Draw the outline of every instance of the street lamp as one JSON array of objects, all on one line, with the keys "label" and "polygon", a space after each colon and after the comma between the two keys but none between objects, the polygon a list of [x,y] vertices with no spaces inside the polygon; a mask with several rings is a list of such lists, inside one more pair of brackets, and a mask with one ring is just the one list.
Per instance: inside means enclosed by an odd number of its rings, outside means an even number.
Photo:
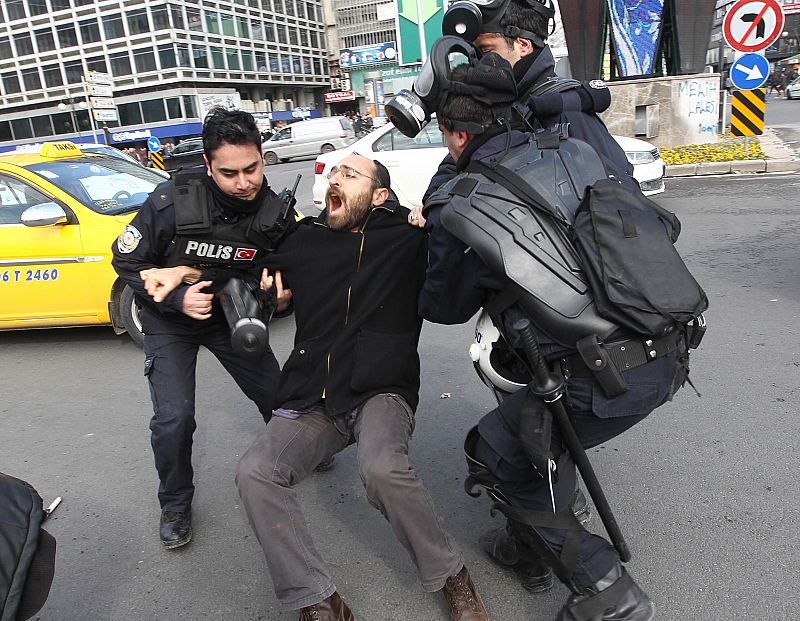
[{"label": "street lamp", "polygon": [[82,139],[80,119],[75,115],[74,111],[76,106],[82,110],[86,110],[88,107],[85,101],[76,97],[69,97],[62,100],[57,106],[59,110],[64,111],[69,108],[79,139]]}]

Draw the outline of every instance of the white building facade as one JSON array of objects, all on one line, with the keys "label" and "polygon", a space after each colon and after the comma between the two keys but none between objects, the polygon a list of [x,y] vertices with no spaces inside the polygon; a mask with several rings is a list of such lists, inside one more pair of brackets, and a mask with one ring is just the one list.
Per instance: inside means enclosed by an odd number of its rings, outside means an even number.
[{"label": "white building facade", "polygon": [[[125,143],[153,136],[168,140],[199,134],[206,109],[215,103],[226,103],[259,113],[262,119],[274,121],[319,115],[323,92],[330,87],[322,0],[3,0],[0,4],[0,150],[10,150],[21,144],[57,139],[99,142]],[[94,121],[89,117],[92,105],[85,77],[91,73],[109,76],[117,121]]]}]

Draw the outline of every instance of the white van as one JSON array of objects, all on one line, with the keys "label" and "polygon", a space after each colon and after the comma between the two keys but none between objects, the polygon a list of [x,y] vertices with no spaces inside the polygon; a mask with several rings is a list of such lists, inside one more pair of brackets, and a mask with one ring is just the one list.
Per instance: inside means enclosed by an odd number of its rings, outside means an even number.
[{"label": "white van", "polygon": [[336,116],[312,119],[293,123],[279,130],[268,140],[261,145],[265,164],[270,165],[296,157],[316,155],[329,152],[346,147],[356,140],[354,129],[349,119],[342,116]]}]

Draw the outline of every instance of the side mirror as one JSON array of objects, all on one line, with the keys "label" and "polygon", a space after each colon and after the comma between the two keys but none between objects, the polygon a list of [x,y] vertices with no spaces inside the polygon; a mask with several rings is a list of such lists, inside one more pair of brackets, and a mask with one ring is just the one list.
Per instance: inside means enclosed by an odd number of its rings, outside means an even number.
[{"label": "side mirror", "polygon": [[50,226],[54,225],[67,223],[67,215],[63,208],[54,202],[49,202],[32,206],[26,209],[21,215],[20,220],[25,226],[34,227]]}]

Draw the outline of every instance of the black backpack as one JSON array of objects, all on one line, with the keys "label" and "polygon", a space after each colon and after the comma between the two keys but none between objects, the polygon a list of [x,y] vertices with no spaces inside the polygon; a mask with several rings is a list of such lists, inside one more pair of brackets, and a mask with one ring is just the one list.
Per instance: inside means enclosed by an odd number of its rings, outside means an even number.
[{"label": "black backpack", "polygon": [[[678,217],[646,197],[637,189],[633,189],[611,178],[603,178],[586,187],[573,218],[569,220],[552,206],[535,199],[539,195],[520,175],[499,163],[491,167],[472,162],[466,170],[480,173],[501,184],[537,211],[546,213],[563,226],[578,254],[598,312],[603,317],[638,334],[658,337],[693,321],[709,306],[707,296],[688,269],[674,246],[681,229]],[[564,127],[557,131],[537,132],[537,142],[557,149],[567,134]],[[560,158],[568,173],[575,164],[570,158]],[[572,178],[580,178],[579,170],[574,172]]]},{"label": "black backpack", "polygon": [[52,536],[40,527],[46,517],[41,498],[30,484],[0,472],[0,621],[22,621],[35,615],[45,603],[54,576],[56,542]]}]

